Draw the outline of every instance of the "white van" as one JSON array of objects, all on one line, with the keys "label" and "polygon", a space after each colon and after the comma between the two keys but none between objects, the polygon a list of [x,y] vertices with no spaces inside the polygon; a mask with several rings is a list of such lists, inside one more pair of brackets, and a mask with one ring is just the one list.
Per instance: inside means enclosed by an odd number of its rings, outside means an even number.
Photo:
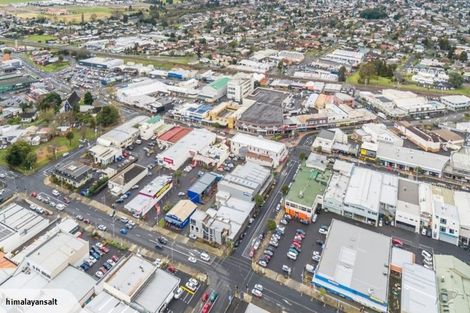
[{"label": "white van", "polygon": [[297,258],[297,254],[294,253],[289,251],[287,254],[287,257],[295,261]]}]

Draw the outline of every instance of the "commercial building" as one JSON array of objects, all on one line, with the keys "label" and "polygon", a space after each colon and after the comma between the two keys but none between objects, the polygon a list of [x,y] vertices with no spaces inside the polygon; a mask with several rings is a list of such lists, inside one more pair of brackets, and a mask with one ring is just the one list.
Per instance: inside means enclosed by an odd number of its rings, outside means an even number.
[{"label": "commercial building", "polygon": [[224,244],[227,240],[233,242],[238,239],[241,231],[248,223],[253,211],[255,204],[254,198],[257,194],[262,195],[272,181],[272,177],[269,170],[255,163],[248,161],[243,165],[239,165],[230,173],[226,174],[224,178],[218,182],[216,198],[217,209],[209,209],[205,212],[201,210],[196,210],[190,219],[190,233],[206,241],[219,244]]},{"label": "commercial building", "polygon": [[448,96],[445,96],[441,97],[441,102],[450,110],[455,110],[453,111],[467,109],[470,105],[470,98],[466,96],[460,95],[452,95]]},{"label": "commercial building", "polygon": [[191,201],[183,199],[177,202],[173,207],[165,216],[165,222],[170,225],[178,228],[182,229],[189,223],[189,219],[196,209],[197,205]]},{"label": "commercial building", "polygon": [[141,134],[137,126],[149,119],[149,117],[141,115],[142,116],[137,116],[126,122],[114,128],[101,136],[97,140],[97,144],[102,145],[107,147],[111,146],[119,148],[125,148],[132,144],[138,137]]},{"label": "commercial building", "polygon": [[390,144],[380,143],[379,142],[377,152],[377,158],[381,163],[381,164],[391,168],[409,171],[415,171],[418,169],[426,174],[441,177],[445,166],[449,160],[449,157],[423,151],[402,147],[398,147]]},{"label": "commercial building", "polygon": [[94,57],[92,58],[84,59],[79,61],[78,63],[79,65],[89,67],[103,69],[110,69],[124,65],[124,61],[121,59],[104,58],[98,57]]},{"label": "commercial building", "polygon": [[390,272],[398,275],[401,276],[404,267],[408,264],[414,264],[415,262],[415,255],[413,252],[394,246],[392,248],[392,254],[390,264]]},{"label": "commercial building", "polygon": [[[455,245],[459,244],[460,224],[459,208],[455,205],[454,194],[452,190],[436,186],[432,186],[432,206],[433,210],[432,221],[432,238],[443,241]],[[464,209],[468,209],[468,203]]]},{"label": "commercial building", "polygon": [[403,146],[403,139],[388,129],[386,125],[381,123],[367,123],[362,125],[360,129],[354,131],[354,135],[363,142],[369,142],[376,143],[380,142],[387,143],[398,146]]},{"label": "commercial building", "polygon": [[451,179],[456,179],[467,182],[470,181],[470,146],[464,146],[457,151],[451,153],[449,162],[445,165],[444,170],[444,176]]},{"label": "commercial building", "polygon": [[437,285],[440,312],[453,313],[470,312],[470,266],[464,262],[450,255],[442,255],[436,254],[434,257],[434,266],[436,271]]},{"label": "commercial building", "polygon": [[117,147],[111,146],[96,145],[89,149],[90,154],[93,158],[94,163],[103,165],[104,166],[111,164],[116,160],[116,158],[122,155],[122,149]]},{"label": "commercial building", "polygon": [[44,242],[26,256],[25,261],[30,268],[36,272],[49,279],[56,277],[61,272],[69,265],[73,265],[78,266],[81,261],[88,257],[89,253],[89,246],[88,242],[69,233],[59,232],[55,232],[48,240]]},{"label": "commercial building", "polygon": [[157,155],[157,159],[160,164],[172,170],[177,170],[193,156],[199,151],[200,151],[215,143],[217,135],[203,128],[198,128],[193,130],[168,149]]},{"label": "commercial building", "polygon": [[399,178],[398,181],[398,186],[397,201],[395,217],[395,225],[402,228],[418,233],[419,233],[421,224],[421,211],[419,203],[420,199],[419,188],[419,183]]},{"label": "commercial building", "polygon": [[331,223],[319,264],[313,278],[312,283],[316,288],[323,288],[327,291],[358,303],[363,306],[381,312],[388,312],[388,286],[391,238],[384,235],[334,219]]},{"label": "commercial building", "polygon": [[92,175],[92,169],[87,165],[81,163],[77,161],[71,161],[67,163],[59,166],[55,168],[52,174],[58,181],[65,184],[73,187],[74,188],[79,188],[85,184],[91,179]]},{"label": "commercial building", "polygon": [[295,218],[310,222],[317,206],[323,204],[323,195],[329,181],[332,173],[330,169],[327,169],[323,172],[313,168],[308,168],[304,162],[300,165],[297,173],[291,185],[288,193],[285,198],[284,204],[286,213]]},{"label": "commercial building", "polygon": [[227,88],[227,98],[236,102],[241,103],[244,97],[248,95],[253,91],[254,87],[254,82],[252,74],[238,73],[232,77],[228,83]]},{"label": "commercial building", "polygon": [[243,103],[244,111],[239,118],[236,125],[237,129],[251,133],[264,134],[271,134],[279,132],[282,128],[284,119],[283,114],[283,109],[290,103],[292,95],[286,92],[262,88],[256,88],[252,94],[243,99]]},{"label": "commercial building", "polygon": [[238,156],[244,157],[248,160],[252,161],[261,165],[276,168],[287,158],[288,151],[285,144],[266,139],[263,138],[241,133],[237,133],[234,137],[232,137],[230,146],[231,152]]},{"label": "commercial building", "polygon": [[32,77],[26,75],[24,76],[16,74],[10,74],[8,75],[0,75],[0,94],[1,94],[14,91],[23,90],[24,90],[30,87],[37,80]]},{"label": "commercial building", "polygon": [[159,211],[157,207],[158,202],[170,191],[173,186],[173,180],[171,176],[166,175],[162,175],[153,179],[150,183],[145,186],[140,190],[138,195],[136,196],[123,207],[132,213],[140,216],[144,216],[153,208]]},{"label": "commercial building", "polygon": [[238,165],[231,173],[227,173],[218,183],[217,187],[218,191],[216,197],[219,201],[223,202],[230,198],[235,198],[249,202],[254,201],[256,195],[258,194],[262,195],[273,179],[270,170],[251,161],[247,161],[244,165]]},{"label": "commercial building", "polygon": [[230,101],[231,102],[223,102],[219,104],[209,111],[208,118],[210,123],[233,129],[235,126],[236,121],[238,117],[238,110],[240,109],[240,105],[234,102]]},{"label": "commercial building", "polygon": [[176,143],[193,130],[190,128],[179,126],[174,126],[158,136],[157,139],[158,146],[163,148],[167,148],[171,146]]},{"label": "commercial building", "polygon": [[439,301],[437,293],[437,287],[436,276],[433,270],[428,269],[420,265],[414,264],[404,264],[402,272],[401,297],[401,313],[413,313],[418,312],[435,313],[439,313],[438,305]]},{"label": "commercial building", "polygon": [[163,119],[160,115],[156,115],[141,123],[139,127],[140,135],[141,139],[146,140],[148,140],[152,138],[156,135],[157,135],[159,130],[165,127],[165,123]]},{"label": "commercial building", "polygon": [[88,302],[84,308],[85,313],[139,313],[139,312],[117,298],[104,291],[102,291],[95,296],[90,302]]},{"label": "commercial building", "polygon": [[222,77],[207,85],[203,87],[199,93],[199,97],[205,98],[209,101],[216,101],[223,97],[227,94],[227,86],[229,82],[230,78],[226,77]]},{"label": "commercial building", "polygon": [[395,127],[412,142],[418,146],[425,151],[432,152],[436,152],[440,151],[441,143],[439,139],[435,134],[425,131],[414,126],[411,123],[404,121],[396,123]]},{"label": "commercial building", "polygon": [[354,51],[339,49],[337,49],[332,52],[320,58],[321,60],[326,61],[334,62],[340,64],[341,64],[352,67],[357,67],[363,60],[365,56],[365,53],[360,51]]},{"label": "commercial building", "polygon": [[14,202],[12,202],[0,209],[0,246],[2,251],[6,253],[13,252],[28,241],[44,230],[49,226],[49,220],[28,209]]},{"label": "commercial building", "polygon": [[230,149],[225,140],[219,143],[205,148],[197,152],[193,157],[193,163],[194,163],[209,169],[212,168],[222,168],[224,164],[229,157]]},{"label": "commercial building", "polygon": [[175,290],[177,289],[180,282],[179,278],[165,271],[159,269],[152,263],[137,255],[130,255],[125,259],[120,261],[103,282],[103,288],[106,292],[127,304],[131,304],[131,307],[137,308],[139,312],[150,312],[152,313],[163,312],[173,298]]},{"label": "commercial building", "polygon": [[187,193],[188,199],[197,204],[201,204],[204,203],[204,199],[209,196],[215,191],[217,182],[221,179],[220,175],[210,172],[206,172],[188,189]]},{"label": "commercial building", "polygon": [[117,174],[108,181],[108,187],[112,195],[117,196],[125,193],[131,189],[135,185],[146,176],[148,172],[148,168],[135,163],[132,164],[125,168],[124,170]]}]

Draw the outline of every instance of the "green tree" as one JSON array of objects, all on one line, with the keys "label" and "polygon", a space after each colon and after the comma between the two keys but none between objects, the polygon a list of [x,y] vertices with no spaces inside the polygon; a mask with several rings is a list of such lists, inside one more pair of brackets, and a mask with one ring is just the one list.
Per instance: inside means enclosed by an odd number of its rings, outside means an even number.
[{"label": "green tree", "polygon": [[88,91],[87,91],[84,96],[84,101],[83,101],[85,105],[92,105],[94,100],[92,94]]},{"label": "green tree", "polygon": [[466,51],[462,51],[459,56],[459,60],[462,62],[466,62],[468,59],[468,55]]},{"label": "green tree", "polygon": [[452,87],[456,88],[456,89],[461,87],[463,83],[463,79],[462,75],[456,72],[450,72],[449,75],[449,83],[450,83]]},{"label": "green tree", "polygon": [[338,73],[338,79],[340,82],[344,82],[346,79],[346,70],[345,66],[341,66]]},{"label": "green tree", "polygon": [[24,166],[26,160],[29,153],[33,151],[31,145],[24,141],[17,141],[17,142],[11,145],[8,149],[6,155],[6,160],[9,165],[14,167],[23,166]]},{"label": "green tree", "polygon": [[177,184],[179,184],[180,176],[181,178],[182,174],[181,170],[177,170],[173,173],[173,177],[175,178]]},{"label": "green tree", "polygon": [[281,193],[282,191],[283,195],[287,195],[287,194],[289,190],[289,189],[288,185],[283,185],[281,188]]},{"label": "green tree", "polygon": [[277,226],[275,221],[273,219],[269,219],[267,222],[267,229],[268,231],[272,231],[276,230]]},{"label": "green tree", "polygon": [[55,92],[52,92],[42,96],[37,105],[38,109],[42,111],[45,110],[52,109],[56,112],[58,112],[60,108],[62,101],[60,95]]},{"label": "green tree", "polygon": [[359,71],[359,75],[362,81],[366,83],[368,83],[371,77],[375,75],[376,75],[376,69],[374,64],[370,62],[366,63],[364,63],[360,65]]},{"label": "green tree", "polygon": [[302,161],[306,159],[306,155],[305,152],[301,152],[299,155],[299,159]]},{"label": "green tree", "polygon": [[66,136],[66,137],[69,141],[69,145],[71,146],[73,138],[74,138],[74,133],[71,131],[67,133]]},{"label": "green tree", "polygon": [[264,200],[263,196],[258,193],[259,194],[256,194],[254,199],[257,207],[261,207],[263,205],[264,201]]},{"label": "green tree", "polygon": [[101,111],[97,114],[96,119],[96,123],[101,126],[106,127],[114,124],[118,121],[119,117],[119,113],[116,107],[109,105],[103,107]]},{"label": "green tree", "polygon": [[37,161],[37,154],[33,151],[32,151],[27,154],[25,159],[24,162],[24,167],[29,169],[30,170],[34,167]]}]

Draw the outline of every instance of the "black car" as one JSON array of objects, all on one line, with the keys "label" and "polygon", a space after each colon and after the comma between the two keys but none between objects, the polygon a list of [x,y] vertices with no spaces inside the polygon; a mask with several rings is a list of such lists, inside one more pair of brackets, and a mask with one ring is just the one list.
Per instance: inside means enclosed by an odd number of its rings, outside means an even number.
[{"label": "black car", "polygon": [[325,243],[321,240],[316,240],[316,243],[321,246]]},{"label": "black car", "polygon": [[168,240],[164,237],[159,237],[158,240],[160,243],[166,245],[168,242]]},{"label": "black car", "polygon": [[131,151],[134,150],[134,146],[132,145],[128,146],[127,149]]},{"label": "black car", "polygon": [[106,270],[110,270],[112,267],[112,265],[106,262],[104,264],[103,262],[103,266]]},{"label": "black car", "polygon": [[162,245],[158,243],[155,244],[155,249],[161,249],[159,250],[163,249],[163,245]]}]

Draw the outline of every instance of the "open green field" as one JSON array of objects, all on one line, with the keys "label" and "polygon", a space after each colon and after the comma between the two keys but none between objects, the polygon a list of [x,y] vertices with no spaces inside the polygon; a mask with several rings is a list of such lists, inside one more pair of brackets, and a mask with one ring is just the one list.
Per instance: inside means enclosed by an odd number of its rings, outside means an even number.
[{"label": "open green field", "polygon": [[47,41],[54,40],[58,39],[55,36],[51,35],[29,35],[24,38],[24,40],[41,43],[45,43]]},{"label": "open green field", "polygon": [[[391,81],[391,79],[384,77],[374,77],[370,79],[368,86],[373,86],[387,88],[392,88],[402,90],[418,92],[427,93],[425,92],[431,93],[447,95],[459,94],[463,95],[470,96],[470,88],[466,87],[466,88],[463,87],[458,89],[450,90],[441,90],[425,88],[409,82],[406,84],[397,84]],[[355,72],[347,78],[346,82],[352,85],[359,86],[366,86],[358,82],[359,76],[359,72]]]},{"label": "open green field", "polygon": [[34,2],[39,1],[41,0],[0,0],[0,5],[16,4],[19,3]]},{"label": "open green field", "polygon": [[189,63],[197,60],[197,58],[193,56],[177,56],[173,57],[169,56],[152,56],[152,59],[146,59],[145,57],[137,56],[123,56],[119,58],[127,62],[131,62],[140,63],[145,65],[149,65],[149,64],[153,65],[157,68],[169,70],[176,66],[175,64],[187,65]]},{"label": "open green field", "polygon": [[[37,162],[32,172],[25,170],[21,168],[16,168],[14,169],[27,175],[41,168],[49,163],[53,155],[49,147],[56,146],[56,158],[61,157],[65,153],[76,149],[79,145],[82,137],[83,131],[77,130],[73,130],[74,138],[70,141],[64,136],[58,136],[46,143],[33,147],[33,151],[37,154]],[[6,160],[6,156],[8,149],[2,149],[0,152],[0,166],[7,166]],[[96,138],[95,132],[91,129],[87,129],[84,135],[85,139],[92,140]]]},{"label": "open green field", "polygon": [[69,62],[65,61],[61,61],[63,62],[58,62],[46,65],[47,66],[40,66],[41,69],[45,72],[49,73],[61,71],[69,66]]}]

